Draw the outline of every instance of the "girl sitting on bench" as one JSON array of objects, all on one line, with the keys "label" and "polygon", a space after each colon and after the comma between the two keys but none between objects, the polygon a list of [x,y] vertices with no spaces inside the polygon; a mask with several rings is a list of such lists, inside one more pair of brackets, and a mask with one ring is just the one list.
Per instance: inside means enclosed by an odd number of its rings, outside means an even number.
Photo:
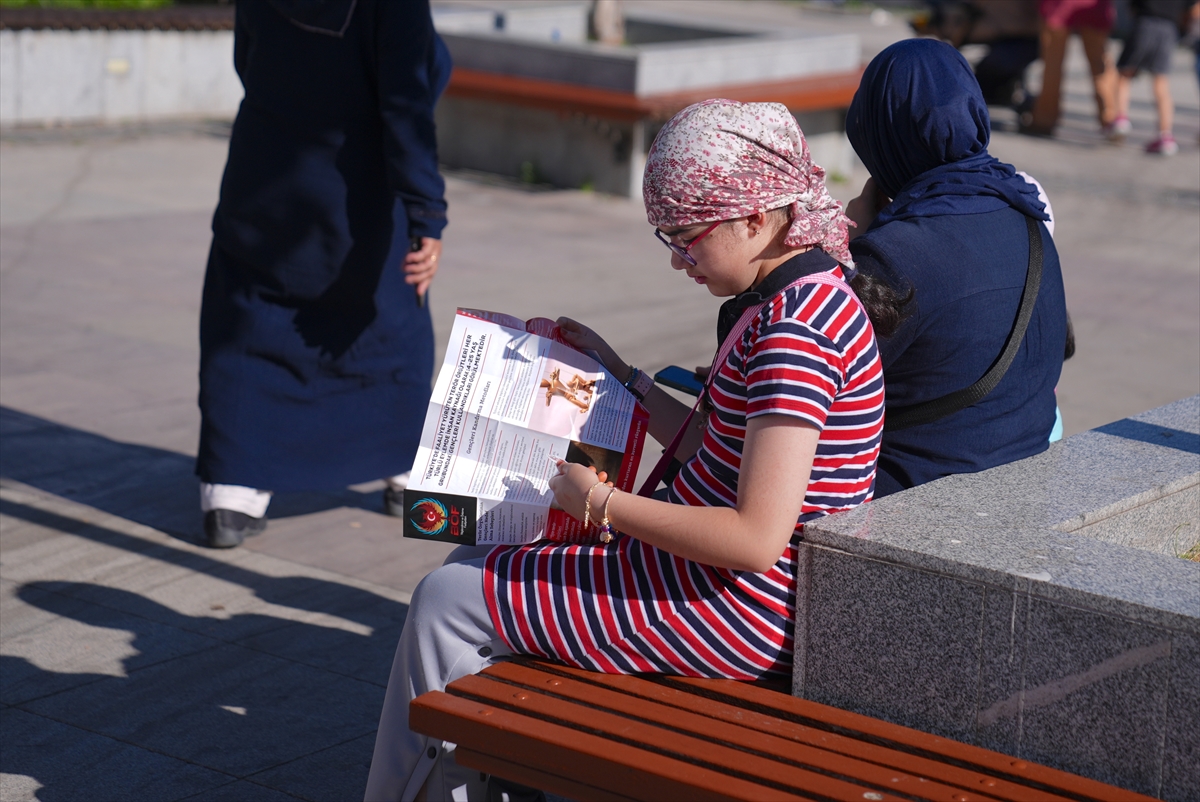
[{"label": "girl sitting on bench", "polygon": [[[847,279],[862,287],[848,252],[847,219],[827,190],[793,116],[781,105],[709,100],[681,111],[661,130],[648,156],[643,193],[649,222],[671,253],[671,266],[718,296],[728,296],[718,326],[719,349],[697,425],[687,422],[689,410],[624,361],[595,333],[572,320],[559,321],[572,345],[599,353],[608,371],[643,399],[651,414],[650,431],[661,443],[675,440],[681,468],[661,501],[615,490],[589,468],[564,462],[550,484],[559,505],[575,517],[602,521],[618,532],[608,543],[576,545],[547,542],[485,550],[460,548],[417,586],[401,638],[385,699],[366,795],[367,800],[413,800],[423,787],[429,800],[484,798],[487,778],[454,764],[453,746],[408,730],[408,701],[512,654],[528,654],[608,674],[644,672],[748,680],[791,677],[799,539],[805,522],[870,500],[883,422],[883,376],[871,321]],[[861,296],[893,302],[892,296],[862,290]]]}]

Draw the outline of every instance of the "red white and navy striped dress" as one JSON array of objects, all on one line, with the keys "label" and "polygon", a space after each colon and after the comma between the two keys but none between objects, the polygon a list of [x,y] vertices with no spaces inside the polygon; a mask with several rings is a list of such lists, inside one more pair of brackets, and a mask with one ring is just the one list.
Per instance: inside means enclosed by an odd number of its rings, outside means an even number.
[{"label": "red white and navy striped dress", "polygon": [[[647,672],[750,680],[791,674],[799,541],[803,522],[870,500],[883,422],[883,373],[870,321],[856,299],[843,288],[822,284],[802,284],[774,297],[746,331],[716,375],[710,394],[713,407],[700,451],[682,468],[669,489],[668,500],[687,505],[736,506],[738,473],[748,418],[768,414],[792,415],[814,424],[821,433],[803,508],[793,537],[774,567],[766,573],[729,570],[682,559],[628,536],[606,545],[537,544],[493,549],[485,563],[484,588],[495,628],[515,652],[540,656],[605,673]],[[840,267],[829,272],[841,279]]]}]

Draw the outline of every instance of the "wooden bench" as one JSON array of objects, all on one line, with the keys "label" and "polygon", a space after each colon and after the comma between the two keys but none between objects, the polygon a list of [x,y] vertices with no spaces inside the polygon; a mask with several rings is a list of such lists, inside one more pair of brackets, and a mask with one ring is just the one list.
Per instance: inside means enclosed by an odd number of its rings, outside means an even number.
[{"label": "wooden bench", "polygon": [[847,108],[859,86],[862,69],[773,82],[734,85],[639,97],[632,93],[528,77],[508,75],[455,67],[446,90],[446,96],[505,103],[554,111],[562,114],[581,113],[614,120],[635,121],[642,119],[666,120],[688,105],[713,97],[720,97],[746,102],[781,102],[793,112]]},{"label": "wooden bench", "polygon": [[523,658],[494,665],[479,674],[458,679],[443,692],[426,693],[411,703],[410,726],[419,733],[456,743],[459,764],[577,800],[755,800],[798,799],[843,800],[936,800],[946,802],[992,800],[1149,800],[1144,796],[1055,769],[798,698],[761,685],[724,680],[699,680],[676,677],[605,675]]}]

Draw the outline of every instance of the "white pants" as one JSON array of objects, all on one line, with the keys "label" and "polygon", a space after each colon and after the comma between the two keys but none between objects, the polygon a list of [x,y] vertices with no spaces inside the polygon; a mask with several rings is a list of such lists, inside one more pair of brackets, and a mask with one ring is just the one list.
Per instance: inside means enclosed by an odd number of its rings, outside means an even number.
[{"label": "white pants", "polygon": [[[205,513],[215,509],[225,509],[240,512],[254,518],[260,518],[265,515],[272,496],[271,492],[249,487],[232,485],[201,483],[200,487],[201,503],[201,510]],[[410,471],[386,478],[387,485],[394,490],[404,490],[410,478]]]},{"label": "white pants", "polygon": [[270,492],[242,486],[200,483],[201,509],[204,513],[217,509],[224,509],[240,512],[253,518],[264,517],[272,496]]},{"label": "white pants", "polygon": [[424,784],[429,802],[472,802],[485,799],[487,776],[457,765],[452,754],[456,745],[413,733],[408,727],[409,701],[426,691],[442,690],[455,679],[478,672],[512,652],[494,629],[483,593],[483,563],[489,548],[460,547],[450,554],[445,564],[425,577],[415,590],[396,652],[384,702],[365,795],[366,802],[411,802]]}]

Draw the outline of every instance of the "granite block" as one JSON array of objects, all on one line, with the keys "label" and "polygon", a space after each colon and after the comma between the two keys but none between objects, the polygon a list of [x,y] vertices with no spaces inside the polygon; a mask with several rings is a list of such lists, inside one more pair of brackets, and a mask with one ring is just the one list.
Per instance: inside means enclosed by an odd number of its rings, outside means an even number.
[{"label": "granite block", "polygon": [[1022,690],[1025,665],[1025,642],[1031,598],[1028,594],[988,587],[984,591],[983,618],[980,641],[979,693],[973,743],[1009,755],[1017,754],[1021,735],[1019,723],[1014,717],[982,715],[983,711],[990,709],[998,702],[1011,698]]},{"label": "granite block", "polygon": [[1191,454],[1200,454],[1200,434],[1132,419],[1126,418],[1098,427],[1094,431],[1128,439],[1179,450]]},{"label": "granite block", "polygon": [[1072,531],[1077,534],[1108,542],[1176,557],[1186,553],[1200,541],[1200,475],[1185,478],[1187,484],[1174,492],[1166,492],[1151,501],[1108,516]]},{"label": "granite block", "polygon": [[0,797],[6,802],[67,802],[71,800],[155,800],[178,799],[225,785],[232,778],[217,771],[16,708],[0,708],[0,776],[4,777]]},{"label": "granite block", "polygon": [[[1160,443],[1092,430],[1053,444],[1042,454],[976,474],[950,476],[874,502],[839,518],[847,518],[842,531],[862,530],[868,522],[864,517],[894,519],[922,513],[934,522],[955,511],[968,521],[974,515],[979,526],[998,518],[1009,528],[1049,527],[1070,531],[1138,506],[1196,483],[1200,474],[1200,454]],[[1189,416],[1200,404],[1200,396],[1173,403],[1164,414],[1172,421]],[[1145,428],[1149,422],[1133,419],[1132,425]],[[919,520],[912,523],[924,529],[929,520]],[[1183,436],[1187,428],[1176,430]]]},{"label": "granite block", "polygon": [[1200,637],[1177,632],[1172,635],[1172,669],[1166,714],[1166,735],[1163,752],[1161,785],[1157,795],[1168,802],[1195,802],[1200,799]]},{"label": "granite block", "polygon": [[1060,601],[1085,606],[1101,605],[1106,611],[1157,626],[1200,630],[1200,564],[1039,527],[1005,525],[1003,516],[950,507],[924,507],[919,494],[925,488],[916,488],[806,525],[804,538],[812,543],[999,587],[1032,592]]},{"label": "granite block", "polygon": [[980,633],[984,594],[981,586],[948,577],[821,548],[809,547],[809,582],[807,599],[798,605],[806,614],[797,620],[797,640],[806,643],[802,664],[796,664],[800,694],[806,698],[958,739],[969,739],[974,733],[978,690]]},{"label": "granite block", "polygon": [[385,691],[382,687],[236,646],[225,645],[197,654],[176,658],[129,674],[128,678],[111,678],[25,705],[32,712],[240,778],[375,731]]},{"label": "granite block", "polygon": [[360,737],[253,775],[249,779],[256,783],[309,800],[336,802],[340,800],[356,800],[361,798],[365,789],[375,742],[375,733]]},{"label": "granite block", "polygon": [[1126,620],[1035,599],[1031,600],[1026,641],[1025,679],[1021,691],[980,711],[981,718],[1016,718],[1021,733],[1018,755],[1149,795],[1158,795],[1166,723],[1166,708],[1172,671],[1171,631],[1133,625]]},{"label": "granite block", "polygon": [[1130,420],[1146,423],[1195,434],[1200,434],[1200,396],[1192,396],[1132,416]]}]

